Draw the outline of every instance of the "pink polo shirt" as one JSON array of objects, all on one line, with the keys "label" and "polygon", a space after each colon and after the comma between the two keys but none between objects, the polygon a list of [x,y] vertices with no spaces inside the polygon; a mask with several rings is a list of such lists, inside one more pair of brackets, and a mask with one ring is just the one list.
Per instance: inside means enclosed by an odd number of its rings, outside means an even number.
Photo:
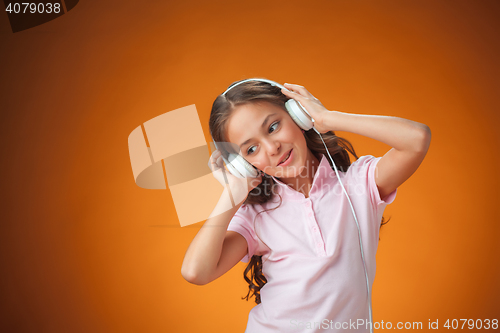
[{"label": "pink polo shirt", "polygon": [[[268,281],[261,289],[261,303],[251,309],[245,333],[348,331],[369,332],[369,315],[366,282],[359,244],[358,231],[350,206],[334,171],[328,161],[328,156],[322,155],[308,198],[273,177],[277,184],[274,190],[284,198],[279,208],[258,214],[262,211],[278,206],[281,199],[277,196],[263,205],[242,205],[235,214],[227,229],[240,233],[248,242],[248,253],[241,261],[247,263],[252,255],[263,255],[263,273]],[[379,231],[382,215],[386,205],[392,203],[396,196],[397,188],[382,201],[375,182],[375,168],[381,157],[366,155],[353,162],[345,173],[338,169],[341,180],[351,200],[360,226],[365,260],[371,289],[374,280],[376,265],[375,259],[379,238]]]}]

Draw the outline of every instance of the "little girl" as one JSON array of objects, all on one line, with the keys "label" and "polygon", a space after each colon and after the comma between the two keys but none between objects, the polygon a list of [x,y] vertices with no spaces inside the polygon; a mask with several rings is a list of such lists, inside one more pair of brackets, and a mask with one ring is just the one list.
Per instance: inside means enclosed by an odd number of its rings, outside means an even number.
[{"label": "little girl", "polygon": [[[396,117],[353,114],[328,110],[302,86],[286,83],[284,88],[255,79],[242,83],[234,82],[225,93],[218,96],[213,105],[209,122],[210,131],[215,142],[228,144],[258,171],[257,177],[239,178],[225,170],[221,154],[226,158],[229,151],[215,150],[210,159],[214,177],[226,188],[215,210],[224,211],[207,219],[187,250],[181,272],[184,278],[193,284],[202,285],[217,279],[240,261],[249,263],[243,275],[249,286],[247,298],[254,296],[257,304],[249,313],[246,333],[340,331],[370,332],[371,326],[371,301],[370,292],[375,276],[375,258],[384,208],[395,199],[398,187],[415,172],[425,157],[430,144],[431,135],[429,127],[423,124]],[[349,141],[335,135],[334,131],[352,132],[378,140],[392,147],[383,157],[365,156],[358,157]],[[315,130],[303,131],[286,110],[285,102],[290,99],[298,101],[312,118]],[[351,165],[348,152],[357,158]],[[336,173],[329,156],[333,159],[339,173]]]}]

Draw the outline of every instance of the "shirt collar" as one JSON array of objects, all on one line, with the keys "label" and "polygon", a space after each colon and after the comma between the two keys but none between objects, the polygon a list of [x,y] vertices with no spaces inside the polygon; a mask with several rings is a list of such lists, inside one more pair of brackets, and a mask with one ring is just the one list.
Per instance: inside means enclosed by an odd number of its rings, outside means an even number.
[{"label": "shirt collar", "polygon": [[[321,154],[321,158],[317,169],[313,179],[313,184],[311,188],[310,194],[317,191],[317,187],[321,185],[326,179],[330,177],[330,173],[333,171],[327,158],[324,154]],[[293,195],[297,195],[303,198],[303,194],[293,189],[278,179],[273,176],[271,176],[278,186],[278,190],[282,193],[284,192]]]}]

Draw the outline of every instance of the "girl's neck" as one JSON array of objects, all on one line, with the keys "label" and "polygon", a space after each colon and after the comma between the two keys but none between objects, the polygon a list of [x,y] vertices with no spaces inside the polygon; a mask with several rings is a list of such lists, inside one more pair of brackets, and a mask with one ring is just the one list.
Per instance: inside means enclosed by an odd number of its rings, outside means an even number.
[{"label": "girl's neck", "polygon": [[302,193],[307,198],[309,197],[309,193],[313,183],[314,177],[318,168],[320,162],[318,157],[317,157],[308,149],[306,164],[303,168],[300,173],[298,177],[284,178],[280,178],[279,180],[293,189],[297,191]]}]

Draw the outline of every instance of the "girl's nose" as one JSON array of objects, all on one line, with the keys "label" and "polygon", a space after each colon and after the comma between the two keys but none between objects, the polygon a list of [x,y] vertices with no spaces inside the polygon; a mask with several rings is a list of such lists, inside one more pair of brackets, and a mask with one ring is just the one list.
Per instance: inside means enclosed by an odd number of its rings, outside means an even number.
[{"label": "girl's nose", "polygon": [[273,140],[266,140],[265,142],[265,146],[267,151],[269,155],[275,155],[279,153],[281,145],[280,142]]}]

